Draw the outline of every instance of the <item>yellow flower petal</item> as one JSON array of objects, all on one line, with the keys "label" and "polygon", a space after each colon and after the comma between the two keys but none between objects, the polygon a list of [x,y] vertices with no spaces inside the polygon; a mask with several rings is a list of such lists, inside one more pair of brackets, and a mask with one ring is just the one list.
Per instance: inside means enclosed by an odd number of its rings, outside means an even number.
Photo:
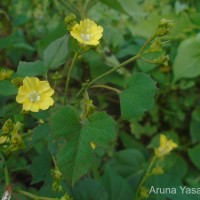
[{"label": "yellow flower petal", "polygon": [[79,42],[83,44],[90,45],[95,45],[99,44],[99,41],[102,36],[103,30],[104,29],[100,26],[96,26],[98,25],[93,21],[89,19],[86,19],[82,21],[81,19],[80,24],[76,24],[70,32],[71,36],[75,38]]},{"label": "yellow flower petal", "polygon": [[49,98],[45,98],[44,100],[39,103],[39,106],[41,110],[46,110],[47,109],[54,104],[54,100],[50,97]]},{"label": "yellow flower petal", "polygon": [[32,105],[33,104],[29,102],[27,103],[23,103],[23,110],[28,111],[29,111]]},{"label": "yellow flower petal", "polygon": [[17,95],[16,99],[17,103],[22,103],[26,101],[26,97],[25,99],[24,95]]},{"label": "yellow flower petal", "polygon": [[40,83],[39,81],[37,86],[38,90],[41,90],[39,91],[44,92],[50,89],[50,86],[48,82],[46,81],[40,81]]},{"label": "yellow flower petal", "polygon": [[30,106],[30,111],[34,112],[38,112],[39,110],[39,105],[32,103],[31,108]]},{"label": "yellow flower petal", "polygon": [[174,140],[168,140],[166,136],[165,135],[161,135],[160,138],[160,146],[157,148],[155,148],[155,155],[160,158],[163,157],[168,154],[175,148],[178,146],[177,144],[172,141]]},{"label": "yellow flower petal", "polygon": [[38,112],[41,108],[41,110],[45,110],[52,106],[54,102],[52,98],[50,97],[53,95],[54,91],[50,86],[48,82],[46,81],[40,81],[38,78],[34,77],[25,77],[23,81],[23,85],[18,89],[18,94],[16,97],[16,101],[21,104],[23,104],[23,110],[27,111]]}]

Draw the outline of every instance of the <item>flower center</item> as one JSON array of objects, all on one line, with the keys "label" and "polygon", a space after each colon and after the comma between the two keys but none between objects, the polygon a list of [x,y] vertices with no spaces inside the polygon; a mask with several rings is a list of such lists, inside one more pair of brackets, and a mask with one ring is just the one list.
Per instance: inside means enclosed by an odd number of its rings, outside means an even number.
[{"label": "flower center", "polygon": [[81,33],[81,38],[85,41],[90,41],[92,38],[92,34],[85,33],[87,34]]},{"label": "flower center", "polygon": [[36,102],[40,100],[40,93],[36,91],[32,91],[34,92],[29,93],[28,97],[31,102]]}]

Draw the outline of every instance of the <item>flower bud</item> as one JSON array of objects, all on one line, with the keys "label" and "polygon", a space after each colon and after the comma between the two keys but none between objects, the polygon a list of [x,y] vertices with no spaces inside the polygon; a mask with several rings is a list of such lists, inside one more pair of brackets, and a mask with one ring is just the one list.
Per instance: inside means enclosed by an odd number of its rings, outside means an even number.
[{"label": "flower bud", "polygon": [[162,44],[160,40],[161,39],[156,38],[152,44],[150,46],[148,51],[151,52],[157,52],[162,51]]},{"label": "flower bud", "polygon": [[22,137],[18,134],[16,134],[12,136],[11,139],[10,144],[11,142],[10,149],[12,151],[16,151],[22,143]]},{"label": "flower bud", "polygon": [[5,144],[8,140],[9,139],[8,136],[3,135],[1,136],[0,137],[0,145]]},{"label": "flower bud", "polygon": [[149,189],[146,187],[141,187],[140,192],[140,199],[148,199],[149,197]]},{"label": "flower bud", "polygon": [[11,129],[12,131],[13,125],[12,120],[10,119],[8,119],[4,124],[2,128],[2,132],[3,134],[7,134]]},{"label": "flower bud", "polygon": [[11,77],[13,73],[13,71],[11,70],[1,70],[0,73],[0,80],[9,80]]},{"label": "flower bud", "polygon": [[85,113],[86,117],[87,117],[93,114],[96,109],[96,106],[94,106],[93,101],[89,99],[87,101],[86,99],[85,106]]},{"label": "flower bud", "polygon": [[156,167],[152,169],[152,175],[160,175],[164,173],[164,170],[161,168],[163,167],[157,166]]},{"label": "flower bud", "polygon": [[65,22],[67,26],[67,30],[71,31],[73,27],[77,22],[76,19],[76,15],[72,13],[71,13],[66,17],[65,18]]},{"label": "flower bud", "polygon": [[74,200],[67,194],[64,195],[64,196],[59,199],[61,200]]},{"label": "flower bud", "polygon": [[161,20],[158,26],[156,33],[156,35],[161,37],[166,35],[169,34],[174,26],[174,24],[172,20],[165,19],[161,19]]},{"label": "flower bud", "polygon": [[52,169],[51,172],[53,178],[52,191],[57,192],[63,192],[62,183],[61,185],[63,176],[62,174],[58,168],[56,169]]},{"label": "flower bud", "polygon": [[166,56],[161,56],[158,58],[153,60],[154,63],[161,64],[165,66],[168,66],[169,59],[169,55],[164,55]]},{"label": "flower bud", "polygon": [[17,87],[21,86],[23,83],[23,78],[21,77],[17,77],[11,80],[12,84],[16,86]]}]

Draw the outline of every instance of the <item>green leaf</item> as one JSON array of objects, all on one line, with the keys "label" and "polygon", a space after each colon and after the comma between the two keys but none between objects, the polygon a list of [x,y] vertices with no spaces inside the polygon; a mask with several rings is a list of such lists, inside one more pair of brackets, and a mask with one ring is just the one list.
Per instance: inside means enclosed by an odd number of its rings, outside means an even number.
[{"label": "green leaf", "polygon": [[[187,163],[182,157],[173,153],[170,154],[163,160],[158,164],[164,169],[164,174],[155,176],[150,176],[147,182],[147,187],[150,188],[153,186],[155,188],[177,188],[177,194],[169,195],[171,194],[166,193],[156,194],[156,195],[152,192],[151,192],[149,200],[165,200],[169,198],[170,200],[174,200],[176,196],[177,196],[181,197],[179,195],[181,192],[180,186],[184,183],[182,183],[182,178],[186,176],[188,172]],[[187,199],[186,197],[190,195],[186,195],[182,194],[181,199]],[[176,198],[177,200],[181,198]]]},{"label": "green leaf", "polygon": [[33,134],[31,142],[31,144],[34,144],[44,139],[47,139],[50,131],[49,128],[50,127],[46,124],[43,124],[33,129]]},{"label": "green leaf", "polygon": [[122,7],[128,15],[132,17],[137,20],[145,18],[145,17],[147,14],[146,12],[145,14],[144,8],[143,10],[141,5],[140,7],[140,0],[134,0],[136,1],[129,0],[123,1],[125,0],[119,0],[115,1],[120,3]]},{"label": "green leaf", "polygon": [[[180,186],[178,187],[176,187],[177,193],[175,194],[166,194],[162,196],[165,196],[164,200],[168,199],[177,200],[181,200],[179,199],[184,200],[199,200],[199,194],[197,193],[198,194],[193,194],[192,192],[189,194],[188,195],[185,191],[187,190],[185,188],[184,195],[182,192],[180,188]],[[186,187],[184,186],[186,185],[182,185],[182,188]],[[191,191],[191,189],[193,188],[189,187]],[[154,198],[151,200],[155,200]],[[160,198],[158,199],[160,200]]]},{"label": "green leaf", "polygon": [[115,173],[111,168],[107,167],[106,170],[105,174],[102,179],[102,183],[103,183],[105,188],[109,195],[109,200],[128,200],[133,199],[133,190],[127,181],[123,178]]},{"label": "green leaf", "polygon": [[113,9],[114,9],[120,12],[124,13],[124,11],[121,5],[118,1],[114,0],[108,0],[110,1],[106,0],[100,0],[100,1]]},{"label": "green leaf", "polygon": [[79,184],[74,187],[73,192],[74,196],[73,194],[74,199],[79,200],[108,200],[108,195],[104,188],[102,184],[96,180],[88,179],[84,179],[84,180],[79,183]]},{"label": "green leaf", "polygon": [[20,76],[32,76],[43,75],[47,72],[47,68],[45,67],[43,62],[39,60],[37,61],[32,62],[28,62],[20,61],[20,62],[18,66],[17,73]]},{"label": "green leaf", "polygon": [[149,110],[153,108],[154,102],[154,97],[157,90],[156,83],[150,76],[143,73],[138,73],[134,75],[133,75],[128,82],[128,86],[127,89],[123,90],[120,94],[121,113],[123,118],[126,119],[130,119],[134,117],[138,117],[142,115],[144,112]]},{"label": "green leaf", "polygon": [[189,149],[188,152],[190,158],[194,165],[200,170],[200,161],[199,156],[200,148],[200,144],[199,144],[194,147]]},{"label": "green leaf", "polygon": [[50,122],[52,133],[55,137],[63,136],[67,139],[67,143],[58,151],[57,158],[58,164],[62,172],[66,178],[72,185],[82,176],[87,173],[91,166],[93,162],[94,156],[94,151],[90,145],[91,142],[99,146],[106,148],[109,146],[109,143],[115,140],[115,133],[116,133],[114,120],[104,112],[97,112],[83,122],[78,122],[78,113],[74,108],[70,106],[66,106],[57,111],[51,118]]},{"label": "green leaf", "polygon": [[16,95],[17,93],[17,88],[8,80],[1,80],[0,83],[0,94],[1,96],[5,96]]},{"label": "green leaf", "polygon": [[192,37],[185,40],[181,43],[178,49],[178,53],[175,59],[173,67],[174,77],[174,82],[182,78],[192,78],[196,77],[200,75],[200,67],[199,69],[200,61],[200,34],[195,37]]},{"label": "green leaf", "polygon": [[35,159],[33,161],[31,165],[30,170],[32,177],[32,184],[37,183],[44,180],[46,176],[50,174],[51,162],[51,155],[48,150],[44,147],[39,156]]},{"label": "green leaf", "polygon": [[136,24],[132,25],[134,23],[129,24],[129,25],[128,29],[129,28],[132,34],[132,35],[141,37],[148,38],[154,33],[159,23],[159,22],[162,18],[158,13],[154,12],[152,14],[147,17],[149,18],[145,18],[142,20],[140,20],[140,22]]},{"label": "green leaf", "polygon": [[142,144],[137,140],[135,138],[132,134],[129,134],[123,131],[123,132],[120,133],[120,139],[121,139],[124,146],[125,147],[128,149],[131,149],[129,148],[140,150],[140,152],[144,153],[142,154],[147,154],[147,150],[146,150],[144,145]]},{"label": "green leaf", "polygon": [[199,142],[200,140],[200,130],[199,132],[200,128],[200,109],[195,110],[192,114],[192,119],[190,123],[190,134],[193,142]]},{"label": "green leaf", "polygon": [[134,179],[135,182],[139,181],[140,176],[145,172],[146,168],[145,169],[146,161],[142,153],[139,151],[135,149],[125,149],[127,150],[122,150],[118,152],[114,155],[114,158],[110,160],[109,165],[110,167],[111,165],[112,169],[123,177],[127,179]]},{"label": "green leaf", "polygon": [[65,107],[61,107],[58,112],[57,112],[51,117],[50,121],[51,121],[50,125],[52,129],[52,134],[53,132],[54,137],[59,137],[64,136],[67,138],[76,133],[80,131],[81,127],[81,125],[79,122],[79,117],[77,112],[73,107],[69,106]]},{"label": "green leaf", "polygon": [[64,35],[64,36],[50,43],[49,45],[44,51],[43,57],[44,61],[45,67],[47,67],[47,69],[56,69],[60,66],[66,62],[66,59],[68,51],[68,36]]}]

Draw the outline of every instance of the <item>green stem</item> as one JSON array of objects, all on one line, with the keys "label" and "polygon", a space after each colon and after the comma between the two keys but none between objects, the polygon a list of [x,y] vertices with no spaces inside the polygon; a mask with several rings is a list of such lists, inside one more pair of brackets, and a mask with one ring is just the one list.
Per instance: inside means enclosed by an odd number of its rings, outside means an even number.
[{"label": "green stem", "polygon": [[53,198],[38,196],[33,194],[22,190],[17,190],[15,191],[19,194],[21,194],[35,200],[59,200],[59,198]]},{"label": "green stem", "polygon": [[158,64],[158,62],[151,60],[149,60],[145,58],[139,58],[142,60],[148,63],[153,64]]},{"label": "green stem", "polygon": [[121,68],[130,63],[134,61],[142,56],[142,54],[138,54],[134,56],[122,63],[118,66],[113,68],[110,70],[97,77],[88,83],[87,88],[87,89],[91,87],[91,85],[100,79],[101,79],[106,76],[114,72],[115,71],[116,71]]},{"label": "green stem", "polygon": [[124,62],[104,73],[92,80],[83,87],[82,88],[77,95],[77,98],[81,98],[79,97],[88,89],[97,81],[100,79],[101,79],[106,76],[114,72],[128,64],[136,60],[145,54],[149,52],[148,51],[144,51],[145,49],[148,45],[156,36],[156,34],[153,34],[144,44],[141,48],[138,54],[132,57]]},{"label": "green stem", "polygon": [[94,85],[90,87],[93,88],[103,88],[116,92],[118,94],[120,94],[121,91],[118,89],[110,86],[104,85]]},{"label": "green stem", "polygon": [[149,177],[150,173],[151,170],[153,165],[154,165],[156,158],[156,156],[154,156],[151,161],[145,174],[138,187],[136,193],[136,198],[134,199],[138,200],[141,199],[137,196],[139,196],[139,192],[140,192],[142,187],[146,181],[147,178]]},{"label": "green stem", "polygon": [[69,87],[70,80],[72,71],[76,60],[78,56],[78,54],[79,53],[75,52],[74,56],[69,69],[66,81],[65,89],[64,104],[68,103],[67,102],[67,99]]},{"label": "green stem", "polygon": [[2,153],[0,151],[0,155],[2,162],[3,160],[4,166],[4,171],[5,181],[6,185],[9,185],[10,183],[10,181],[8,169],[6,165],[5,159]]},{"label": "green stem", "polygon": [[142,54],[143,53],[145,49],[149,44],[157,35],[156,33],[152,35],[144,44],[140,50],[138,54]]},{"label": "green stem", "polygon": [[57,164],[57,162],[55,156],[52,156],[53,162],[56,169],[60,169],[59,168]]},{"label": "green stem", "polygon": [[5,165],[4,167],[5,181],[6,185],[9,185],[10,183],[10,181],[8,169]]}]

